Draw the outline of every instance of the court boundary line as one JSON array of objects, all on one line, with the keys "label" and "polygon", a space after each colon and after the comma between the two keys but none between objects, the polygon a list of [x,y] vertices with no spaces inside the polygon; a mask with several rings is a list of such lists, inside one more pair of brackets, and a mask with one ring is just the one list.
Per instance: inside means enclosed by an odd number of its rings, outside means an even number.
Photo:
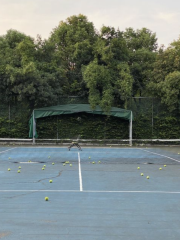
[{"label": "court boundary line", "polygon": [[156,155],[160,155],[159,156],[167,158],[177,162],[180,163],[180,161],[173,158],[169,157],[165,155],[160,154],[153,152],[140,148],[138,149],[142,149],[140,150],[145,151]]},{"label": "court boundary line", "polygon": [[15,148],[8,149],[4,151],[0,152],[0,154],[6,152],[17,148],[18,147],[13,147]]},{"label": "court boundary line", "polygon": [[[147,193],[164,194],[180,194],[180,192],[172,191],[105,191],[101,190],[103,191],[88,190],[84,190],[83,193]],[[79,193],[83,191],[77,190],[47,190],[43,189],[41,190],[0,190],[0,192],[63,192],[61,193],[65,192],[69,193],[74,192],[74,193],[79,192]]]},{"label": "court boundary line", "polygon": [[80,154],[78,151],[78,158],[79,172],[79,181],[80,187],[80,191],[83,191],[82,178],[81,165],[80,158]]}]

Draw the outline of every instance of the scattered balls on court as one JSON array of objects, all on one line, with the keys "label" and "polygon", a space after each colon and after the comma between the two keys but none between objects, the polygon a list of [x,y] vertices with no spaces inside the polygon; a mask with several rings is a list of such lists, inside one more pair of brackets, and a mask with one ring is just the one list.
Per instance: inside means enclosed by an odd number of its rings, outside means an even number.
[{"label": "scattered balls on court", "polygon": [[147,176],[146,178],[149,179],[151,177]]},{"label": "scattered balls on court", "polygon": [[18,170],[17,172],[20,173],[22,171]]},{"label": "scattered balls on court", "polygon": [[43,170],[45,170],[44,166],[42,169]]},{"label": "scattered balls on court", "polygon": [[141,176],[144,176],[143,172],[142,174],[141,172]]},{"label": "scattered balls on court", "polygon": [[159,168],[159,170],[162,170],[162,168]]}]

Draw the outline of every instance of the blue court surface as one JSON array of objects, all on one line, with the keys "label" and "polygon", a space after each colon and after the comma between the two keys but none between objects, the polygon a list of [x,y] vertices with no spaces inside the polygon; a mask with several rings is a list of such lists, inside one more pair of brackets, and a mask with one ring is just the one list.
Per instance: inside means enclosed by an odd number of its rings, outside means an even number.
[{"label": "blue court surface", "polygon": [[[0,147],[0,239],[17,240],[111,240],[180,240],[180,151],[179,147],[159,148],[90,148],[86,147],[80,151],[76,148],[72,148],[70,152],[66,147],[34,147],[13,146],[9,147]],[[49,200],[45,201],[46,196]]]}]

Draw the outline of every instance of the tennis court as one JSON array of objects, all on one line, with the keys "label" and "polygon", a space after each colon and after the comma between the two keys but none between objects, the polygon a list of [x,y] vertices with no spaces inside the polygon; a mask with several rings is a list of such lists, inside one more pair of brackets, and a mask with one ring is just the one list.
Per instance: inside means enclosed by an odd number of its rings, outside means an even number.
[{"label": "tennis court", "polygon": [[[81,151],[73,147],[70,152],[66,147],[48,147],[0,146],[0,153],[0,239],[19,240],[23,239],[54,240],[60,239],[65,240],[131,240],[148,240],[152,239],[165,240],[180,240],[180,147],[168,147],[144,148],[140,147],[102,148],[98,147],[94,148],[86,147]],[[45,201],[45,197],[49,197],[49,201]]]}]

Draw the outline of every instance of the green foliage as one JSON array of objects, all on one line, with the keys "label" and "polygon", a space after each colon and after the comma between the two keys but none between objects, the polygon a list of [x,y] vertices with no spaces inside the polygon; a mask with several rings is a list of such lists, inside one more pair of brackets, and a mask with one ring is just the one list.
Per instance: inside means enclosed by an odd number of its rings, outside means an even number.
[{"label": "green foliage", "polygon": [[134,79],[133,88],[133,96],[137,96],[136,97],[145,95],[147,90],[146,91],[147,86],[150,81],[151,77],[151,73],[153,70],[153,66],[157,53],[156,54],[157,48],[157,41],[156,34],[151,32],[149,29],[143,28],[139,30],[134,31],[132,28],[128,28],[123,34],[124,37],[126,41],[129,52],[129,61],[128,61],[133,79]]},{"label": "green foliage", "polygon": [[128,121],[123,120],[119,118],[97,115],[82,113],[83,114],[61,115],[62,116],[49,117],[45,119],[39,119],[37,123],[37,131],[40,138],[52,138],[57,139],[55,138],[63,139],[76,138],[80,134],[82,139],[123,139],[128,138]]}]

